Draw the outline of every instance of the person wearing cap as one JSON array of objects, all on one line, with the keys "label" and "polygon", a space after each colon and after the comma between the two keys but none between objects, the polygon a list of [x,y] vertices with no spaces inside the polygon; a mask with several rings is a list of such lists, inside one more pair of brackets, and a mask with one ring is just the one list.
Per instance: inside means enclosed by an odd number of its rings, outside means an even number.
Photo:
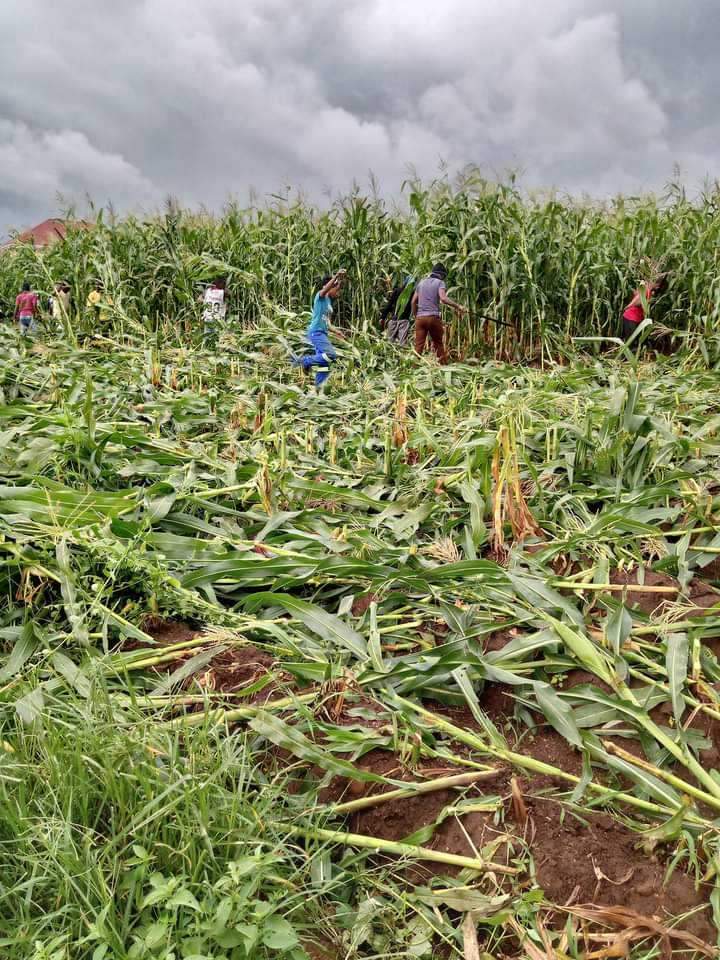
[{"label": "person wearing cap", "polygon": [[449,298],[446,288],[447,270],[443,264],[436,264],[429,276],[419,282],[413,296],[411,312],[415,320],[415,350],[420,356],[423,352],[429,337],[440,363],[446,364],[448,359],[444,341],[444,327],[441,315],[441,309],[444,304],[460,316],[468,310]]},{"label": "person wearing cap", "polygon": [[412,297],[414,285],[414,277],[406,276],[404,280],[392,287],[381,310],[380,318],[381,326],[386,332],[388,341],[402,346],[406,344],[409,334],[412,311]]}]

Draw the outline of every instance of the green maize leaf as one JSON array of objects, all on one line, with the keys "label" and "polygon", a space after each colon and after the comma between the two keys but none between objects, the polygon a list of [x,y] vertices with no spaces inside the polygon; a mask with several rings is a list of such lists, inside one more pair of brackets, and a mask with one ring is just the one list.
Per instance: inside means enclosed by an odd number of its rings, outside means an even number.
[{"label": "green maize leaf", "polygon": [[572,708],[564,701],[560,697],[553,687],[548,684],[536,682],[533,686],[536,701],[540,709],[551,726],[567,740],[577,748],[582,748],[583,744],[581,735]]},{"label": "green maize leaf", "polygon": [[604,656],[598,649],[594,643],[582,633],[559,621],[547,614],[542,614],[548,623],[552,626],[560,639],[573,656],[575,656],[586,669],[610,686],[615,687],[615,675]]},{"label": "green maize leaf", "polygon": [[485,504],[477,489],[468,481],[460,485],[460,491],[464,501],[470,506],[470,528],[472,532],[472,542],[474,547],[481,547],[487,540],[487,528],[484,521]]},{"label": "green maize leaf", "polygon": [[369,657],[374,669],[379,673],[384,673],[386,669],[383,659],[383,654],[380,634],[378,629],[377,610],[377,604],[372,602],[369,609],[370,615],[370,624],[368,644],[368,651]]},{"label": "green maize leaf", "polygon": [[691,806],[691,801],[687,797],[683,799],[681,807],[675,814],[665,822],[640,834],[643,847],[647,852],[652,853],[658,845],[677,840],[684,828],[686,815]]},{"label": "green maize leaf", "polygon": [[82,605],[77,602],[76,588],[70,564],[70,555],[65,539],[59,541],[56,547],[56,556],[58,573],[66,615],[74,637],[83,646],[89,646],[89,632],[85,620]]},{"label": "green maize leaf", "polygon": [[687,633],[673,633],[668,636],[666,643],[666,668],[670,687],[673,710],[676,721],[680,723],[685,710],[684,688],[688,670],[689,639]]},{"label": "green maize leaf", "polygon": [[25,665],[39,648],[40,642],[36,636],[33,624],[29,621],[20,628],[13,628],[0,632],[3,639],[14,639],[14,643],[9,656],[4,666],[0,667],[0,684],[12,679],[17,676]]},{"label": "green maize leaf", "polygon": [[324,640],[338,645],[363,660],[368,656],[367,644],[364,637],[338,617],[325,611],[321,607],[287,594],[259,593],[248,597],[244,604],[246,610],[251,613],[269,606],[278,606],[294,616]]},{"label": "green maize leaf", "polygon": [[607,617],[606,631],[606,635],[608,642],[616,657],[619,656],[622,647],[629,637],[632,629],[632,618],[624,606],[620,605]]},{"label": "green maize leaf", "polygon": [[55,651],[50,658],[50,662],[52,666],[83,698],[89,698],[91,691],[91,682],[85,673],[68,657],[63,652]]},{"label": "green maize leaf", "polygon": [[221,645],[214,645],[209,649],[201,651],[184,663],[165,678],[151,691],[150,696],[161,696],[180,684],[188,678],[198,673],[214,659],[227,650],[227,646]]},{"label": "green maize leaf", "polygon": [[510,571],[508,578],[519,596],[533,608],[537,608],[540,613],[545,616],[544,611],[554,610],[563,612],[578,628],[583,628],[583,618],[576,608],[565,598],[539,579],[533,578],[515,573]]},{"label": "green maize leaf", "polygon": [[592,769],[589,753],[583,749],[582,770],[581,777],[571,795],[571,802],[578,805],[583,799],[586,793],[587,789],[593,778]]},{"label": "green maize leaf", "polygon": [[463,913],[471,913],[475,921],[492,917],[499,913],[510,904],[511,899],[510,895],[489,896],[474,888],[458,886],[439,891],[431,891],[425,888],[416,889],[415,895],[424,903],[432,907],[447,907],[452,910]]},{"label": "green maize leaf", "polygon": [[507,749],[506,740],[486,713],[482,710],[466,669],[461,667],[452,671],[452,676],[460,689],[473,715],[492,745],[499,749]]},{"label": "green maize leaf", "polygon": [[156,523],[166,518],[174,506],[177,499],[177,491],[169,483],[156,483],[145,491],[144,500],[144,505],[147,517],[151,523]]},{"label": "green maize leaf", "polygon": [[649,773],[649,772],[605,751],[596,737],[590,734],[584,734],[585,745],[592,759],[605,765],[638,785],[641,794],[650,798],[675,811],[682,808],[683,802],[681,797],[673,787]]},{"label": "green maize leaf", "polygon": [[45,699],[42,686],[37,686],[30,692],[15,702],[15,709],[23,724],[30,726],[37,724],[42,719],[42,714],[45,704]]},{"label": "green maize leaf", "polygon": [[259,735],[292,754],[299,759],[318,766],[328,773],[362,782],[375,783],[391,783],[397,786],[402,785],[378,775],[358,768],[351,762],[345,761],[324,750],[301,733],[297,726],[289,724],[276,715],[261,711],[249,723],[250,727]]}]

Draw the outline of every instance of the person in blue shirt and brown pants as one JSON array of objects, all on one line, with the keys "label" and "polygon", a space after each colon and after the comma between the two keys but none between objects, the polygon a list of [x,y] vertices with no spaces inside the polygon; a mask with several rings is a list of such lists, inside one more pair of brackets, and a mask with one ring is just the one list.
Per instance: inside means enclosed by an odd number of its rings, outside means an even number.
[{"label": "person in blue shirt and brown pants", "polygon": [[[314,350],[313,354],[298,358],[294,362],[307,370],[316,367],[315,386],[320,389],[327,380],[330,372],[330,364],[335,360],[337,355],[329,336],[331,319],[334,311],[334,302],[340,295],[346,275],[346,270],[339,270],[335,275],[323,277],[319,291],[315,295],[311,320],[306,332],[307,339]],[[333,333],[340,339],[345,339],[344,335],[336,328]]]}]

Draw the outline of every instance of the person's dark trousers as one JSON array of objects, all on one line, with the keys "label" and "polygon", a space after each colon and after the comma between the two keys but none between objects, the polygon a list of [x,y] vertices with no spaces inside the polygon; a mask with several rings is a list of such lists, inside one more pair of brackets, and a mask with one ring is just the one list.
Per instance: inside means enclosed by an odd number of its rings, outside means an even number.
[{"label": "person's dark trousers", "polygon": [[623,338],[626,342],[637,330],[639,325],[625,318],[622,319],[623,329]]},{"label": "person's dark trousers", "polygon": [[441,364],[447,364],[447,356],[444,343],[444,329],[442,319],[438,316],[426,316],[416,318],[415,331],[415,349],[418,354],[423,354],[428,336],[432,341],[433,347]]}]

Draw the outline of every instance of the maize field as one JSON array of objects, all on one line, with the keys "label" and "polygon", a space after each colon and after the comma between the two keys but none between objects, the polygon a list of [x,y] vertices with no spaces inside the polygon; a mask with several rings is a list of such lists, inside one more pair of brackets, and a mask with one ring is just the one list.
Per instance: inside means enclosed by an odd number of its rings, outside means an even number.
[{"label": "maize field", "polygon": [[[716,956],[720,923],[720,406],[718,370],[716,199],[619,201],[603,209],[521,198],[512,188],[470,183],[413,188],[405,214],[356,195],[316,216],[299,202],[211,219],[176,210],[148,223],[110,220],[46,251],[17,246],[0,254],[0,294],[9,302],[25,278],[45,294],[61,279],[70,282],[76,304],[66,324],[31,340],[0,322],[0,956],[9,960],[261,960],[640,958]],[[455,361],[445,367],[384,342],[376,321],[383,272],[419,272],[445,256],[453,295],[477,308],[450,329]],[[302,347],[310,298],[318,275],[337,265],[349,270],[338,319],[349,335],[323,396],[287,358]],[[672,357],[610,345],[643,258],[664,256],[672,274],[655,319],[677,348]],[[217,344],[202,343],[198,289],[219,274],[228,278],[230,312]],[[113,317],[99,330],[84,310],[86,294],[98,280],[113,296]],[[512,326],[488,325],[480,315],[504,318]]]}]

